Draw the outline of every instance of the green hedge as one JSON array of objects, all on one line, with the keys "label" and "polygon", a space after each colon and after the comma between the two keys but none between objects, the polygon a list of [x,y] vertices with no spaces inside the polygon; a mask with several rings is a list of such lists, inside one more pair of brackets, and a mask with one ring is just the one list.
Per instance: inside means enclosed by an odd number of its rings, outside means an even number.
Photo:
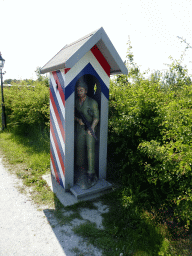
[{"label": "green hedge", "polygon": [[36,82],[31,86],[25,86],[27,85],[19,86],[15,85],[11,87],[4,90],[5,98],[5,103],[7,119],[7,125],[8,129],[14,130],[18,132],[25,132],[34,126],[39,127],[44,127],[49,126],[49,88],[45,84],[40,82]]},{"label": "green hedge", "polygon": [[158,206],[162,203],[176,206],[176,210],[183,219],[192,220],[191,206],[192,198],[192,173],[191,169],[192,163],[192,84],[188,85],[180,81],[179,86],[176,83],[174,87],[163,88],[158,80],[156,83],[151,80],[140,79],[140,81],[132,84],[128,83],[111,82],[110,87],[109,114],[109,158],[113,160],[115,168],[111,169],[115,176],[120,178],[120,182],[126,187],[130,187],[140,195],[145,191],[145,199]]}]

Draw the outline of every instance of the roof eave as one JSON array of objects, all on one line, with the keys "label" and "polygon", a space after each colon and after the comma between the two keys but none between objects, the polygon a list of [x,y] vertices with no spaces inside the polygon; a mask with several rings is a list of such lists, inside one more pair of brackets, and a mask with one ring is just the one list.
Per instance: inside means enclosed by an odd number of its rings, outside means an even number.
[{"label": "roof eave", "polygon": [[114,70],[110,72],[110,76],[111,75],[123,74],[127,75],[129,73],[126,74],[124,73],[120,70]]},{"label": "roof eave", "polygon": [[102,30],[102,40],[103,42],[106,46],[110,54],[113,59],[113,60],[117,65],[119,68],[119,70],[115,70],[111,72],[111,74],[117,72],[122,74],[126,74],[127,76],[128,72],[128,71],[124,63],[116,50],[106,33],[103,28],[101,28]]},{"label": "roof eave", "polygon": [[65,63],[61,63],[61,64],[50,67],[43,69],[44,68],[40,69],[40,73],[43,74],[50,72],[56,71],[59,70],[66,68],[66,67]]}]

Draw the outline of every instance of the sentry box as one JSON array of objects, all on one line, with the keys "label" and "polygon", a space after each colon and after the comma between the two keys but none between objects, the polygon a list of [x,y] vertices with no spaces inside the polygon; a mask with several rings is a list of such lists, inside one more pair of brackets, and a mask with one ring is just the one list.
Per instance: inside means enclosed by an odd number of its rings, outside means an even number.
[{"label": "sentry box", "polygon": [[[91,33],[68,45],[66,45],[46,64],[41,69],[41,74],[50,73],[50,147],[51,169],[52,178],[67,191],[70,190],[77,198],[84,194],[91,193],[97,193],[103,190],[110,188],[111,184],[106,181],[107,151],[108,117],[108,109],[109,91],[110,75],[119,74],[127,74],[128,72],[126,67],[107,35],[102,27]],[[94,161],[95,169],[95,173],[98,180],[95,185],[90,188],[84,190],[75,182],[75,176],[77,169],[75,160],[76,156],[75,137],[75,104],[77,96],[76,89],[78,81],[82,79],[88,85],[87,96],[93,99],[97,102],[99,113],[99,120],[95,134],[98,139],[95,143],[95,157]],[[85,164],[85,169],[88,168]]]}]

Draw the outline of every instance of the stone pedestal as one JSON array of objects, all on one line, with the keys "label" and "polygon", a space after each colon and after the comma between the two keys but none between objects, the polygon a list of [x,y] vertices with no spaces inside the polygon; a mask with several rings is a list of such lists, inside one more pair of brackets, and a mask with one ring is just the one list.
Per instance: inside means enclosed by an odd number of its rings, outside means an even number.
[{"label": "stone pedestal", "polygon": [[50,188],[55,194],[59,200],[64,206],[68,206],[73,205],[81,201],[92,200],[90,199],[95,199],[104,194],[111,191],[112,187],[110,183],[103,179],[99,180],[95,186],[91,187],[92,188],[86,190],[82,190],[78,185],[73,186],[70,190],[71,191],[65,191],[62,186],[58,184],[53,175],[49,174],[47,175],[42,175],[44,176],[42,178],[46,181]]}]

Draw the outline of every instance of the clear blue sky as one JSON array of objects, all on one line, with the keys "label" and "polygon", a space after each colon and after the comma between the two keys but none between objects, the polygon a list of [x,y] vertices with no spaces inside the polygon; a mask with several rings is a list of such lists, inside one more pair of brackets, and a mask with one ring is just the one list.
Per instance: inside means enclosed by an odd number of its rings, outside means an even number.
[{"label": "clear blue sky", "polygon": [[[36,79],[35,71],[38,66],[42,67],[49,60],[66,44],[68,44],[101,27],[103,27],[123,61],[126,59],[127,45],[129,35],[132,44],[135,62],[140,66],[142,72],[148,69],[153,70],[162,70],[168,68],[163,64],[170,63],[169,56],[178,59],[186,46],[180,43],[177,36],[183,37],[192,47],[192,0],[168,0],[164,1],[160,0],[123,0],[117,1],[99,0],[95,1],[85,0],[56,0],[52,1],[48,0],[0,0],[1,23],[0,38],[0,50],[4,59],[6,60],[4,70],[6,73],[3,79]],[[189,49],[183,63],[187,65],[190,74],[192,74],[192,49]]]}]

